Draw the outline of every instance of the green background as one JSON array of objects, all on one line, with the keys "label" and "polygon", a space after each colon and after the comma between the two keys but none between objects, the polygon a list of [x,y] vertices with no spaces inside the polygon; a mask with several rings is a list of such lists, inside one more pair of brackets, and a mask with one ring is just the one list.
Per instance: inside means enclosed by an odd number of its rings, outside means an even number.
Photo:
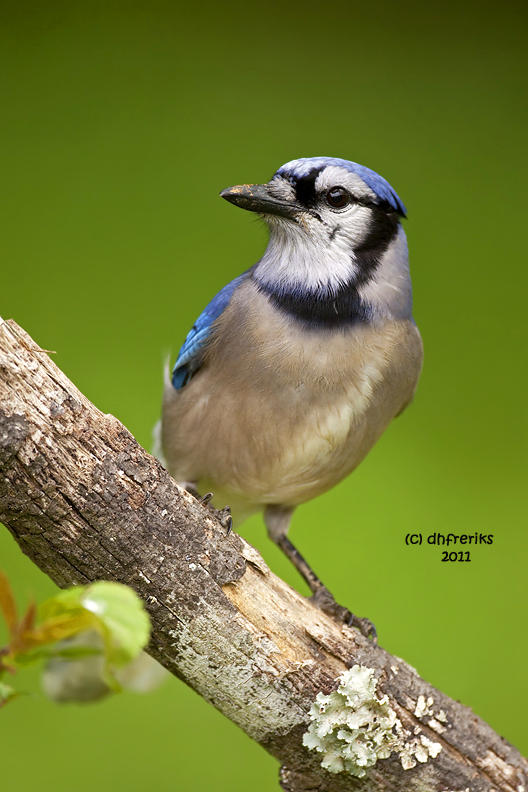
[{"label": "green background", "polygon": [[[217,290],[259,258],[267,242],[263,226],[217,197],[220,190],[235,183],[266,181],[283,162],[302,156],[340,156],[368,165],[388,179],[406,204],[417,319],[427,352],[415,404],[393,425],[352,478],[297,512],[290,534],[338,599],[376,622],[382,646],[411,663],[426,680],[468,705],[522,751],[528,751],[526,666],[527,662],[526,343],[526,13],[524,4],[377,2],[271,3],[21,3],[2,13],[0,105],[2,316],[19,322],[100,409],[116,415],[148,449],[159,412],[164,355],[175,354],[198,313]],[[27,671],[17,684],[35,692],[0,712],[1,788],[18,792],[165,789],[233,791],[275,789],[278,768],[274,760],[175,678],[149,697],[125,695],[94,707],[54,706],[39,694],[37,680]],[[50,595],[55,587],[19,552],[7,531],[0,531],[0,565],[12,578],[21,602]],[[493,533],[494,545],[471,548],[472,563],[441,563],[438,547],[406,547],[406,533]],[[260,519],[254,518],[241,529],[277,572],[304,593],[302,583],[265,536]]]}]

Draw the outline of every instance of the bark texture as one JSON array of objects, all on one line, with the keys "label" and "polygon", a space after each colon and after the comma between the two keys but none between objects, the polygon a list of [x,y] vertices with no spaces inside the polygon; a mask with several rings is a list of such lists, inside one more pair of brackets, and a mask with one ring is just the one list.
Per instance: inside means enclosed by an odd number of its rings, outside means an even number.
[{"label": "bark texture", "polygon": [[[281,763],[280,784],[291,792],[359,790],[528,792],[528,762],[477,716],[421,679],[409,665],[368,641],[355,630],[337,624],[275,576],[255,549],[233,532],[229,536],[212,513],[176,484],[158,461],[146,452],[115,417],[103,414],[85,398],[26,333],[13,322],[0,320],[0,517],[24,552],[61,587],[103,579],[130,584],[146,602],[153,625],[150,653],[257,741]],[[424,760],[419,751],[414,766],[405,770],[397,753],[380,760],[360,779],[344,771],[334,775],[321,767],[322,754],[303,746],[303,737],[310,723],[309,712],[317,694],[335,691],[338,677],[355,663],[373,669],[378,680],[377,696],[386,695],[410,743],[422,738],[441,747]]]}]

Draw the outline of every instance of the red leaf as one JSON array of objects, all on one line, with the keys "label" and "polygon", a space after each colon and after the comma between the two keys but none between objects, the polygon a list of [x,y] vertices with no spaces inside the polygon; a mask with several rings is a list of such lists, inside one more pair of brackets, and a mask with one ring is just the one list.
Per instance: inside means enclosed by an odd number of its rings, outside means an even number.
[{"label": "red leaf", "polygon": [[18,626],[18,635],[24,635],[24,633],[32,631],[34,629],[36,617],[37,609],[34,601],[30,603],[26,612],[22,618]]},{"label": "red leaf", "polygon": [[5,620],[11,637],[15,637],[17,630],[17,613],[16,604],[10,584],[5,574],[0,570],[0,610]]}]

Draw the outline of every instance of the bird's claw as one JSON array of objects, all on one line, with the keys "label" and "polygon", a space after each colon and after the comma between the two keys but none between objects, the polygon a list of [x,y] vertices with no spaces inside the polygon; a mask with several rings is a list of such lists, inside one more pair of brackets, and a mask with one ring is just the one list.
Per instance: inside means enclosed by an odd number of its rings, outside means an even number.
[{"label": "bird's claw", "polygon": [[346,624],[350,627],[356,627],[364,637],[372,639],[373,643],[377,643],[377,632],[373,623],[368,619],[355,616],[351,611],[337,603],[330,591],[323,586],[312,595],[311,599],[319,608],[329,615]]},{"label": "bird's claw", "polygon": [[231,532],[233,525],[233,520],[231,514],[231,510],[229,506],[225,506],[222,510],[215,509],[210,503],[213,497],[213,493],[209,492],[203,496],[198,498],[198,502],[205,507],[208,507],[210,511],[212,511],[226,529],[226,537],[228,537]]},{"label": "bird's claw", "polygon": [[226,528],[226,537],[228,537],[231,532],[233,525],[233,520],[231,514],[231,510],[229,506],[225,506],[224,509],[217,511],[217,515],[220,521]]},{"label": "bird's claw", "polygon": [[347,622],[348,626],[358,628],[364,637],[372,639],[373,643],[377,644],[377,631],[375,626],[369,619],[362,617],[358,617],[348,611],[350,615]]}]

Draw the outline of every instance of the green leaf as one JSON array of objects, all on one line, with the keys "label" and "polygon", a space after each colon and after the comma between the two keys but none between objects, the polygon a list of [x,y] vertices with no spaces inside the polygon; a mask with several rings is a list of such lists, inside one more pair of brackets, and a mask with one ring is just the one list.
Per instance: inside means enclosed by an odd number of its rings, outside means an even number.
[{"label": "green leaf", "polygon": [[[111,691],[121,691],[121,685],[116,675],[117,670],[128,666],[148,643],[150,632],[150,622],[141,600],[131,588],[121,584],[101,581],[87,586],[76,586],[62,591],[44,603],[39,610],[39,622],[36,626],[36,606],[31,604],[22,619],[18,621],[15,603],[7,578],[0,573],[0,611],[6,620],[11,636],[11,645],[4,650],[0,671],[11,670],[45,659],[47,663],[45,674],[57,700],[89,700]],[[0,683],[0,707],[20,694],[7,685]],[[75,691],[70,689],[75,679]],[[94,664],[98,655],[101,661]]]},{"label": "green leaf", "polygon": [[40,607],[39,612],[41,620],[53,619],[59,617],[75,615],[82,612],[85,608],[80,601],[86,589],[84,586],[73,586],[60,592],[50,599],[44,602]]},{"label": "green leaf", "polygon": [[[135,592],[127,586],[112,582],[100,581],[83,587],[78,586],[63,590],[40,607],[40,617],[45,620],[40,629],[48,633],[51,641],[63,623],[70,636],[74,631],[70,622],[78,619],[79,631],[89,628],[96,629],[105,640],[105,653],[108,663],[115,666],[121,666],[131,661],[148,642],[150,633],[150,623],[142,602]],[[67,636],[61,635],[57,640]]]},{"label": "green leaf", "polygon": [[113,582],[100,581],[84,588],[80,600],[84,608],[96,616],[103,628],[103,635],[105,639],[107,660],[111,665],[122,666],[134,659],[147,644],[150,636],[150,625],[149,618],[138,595],[129,587]]}]

